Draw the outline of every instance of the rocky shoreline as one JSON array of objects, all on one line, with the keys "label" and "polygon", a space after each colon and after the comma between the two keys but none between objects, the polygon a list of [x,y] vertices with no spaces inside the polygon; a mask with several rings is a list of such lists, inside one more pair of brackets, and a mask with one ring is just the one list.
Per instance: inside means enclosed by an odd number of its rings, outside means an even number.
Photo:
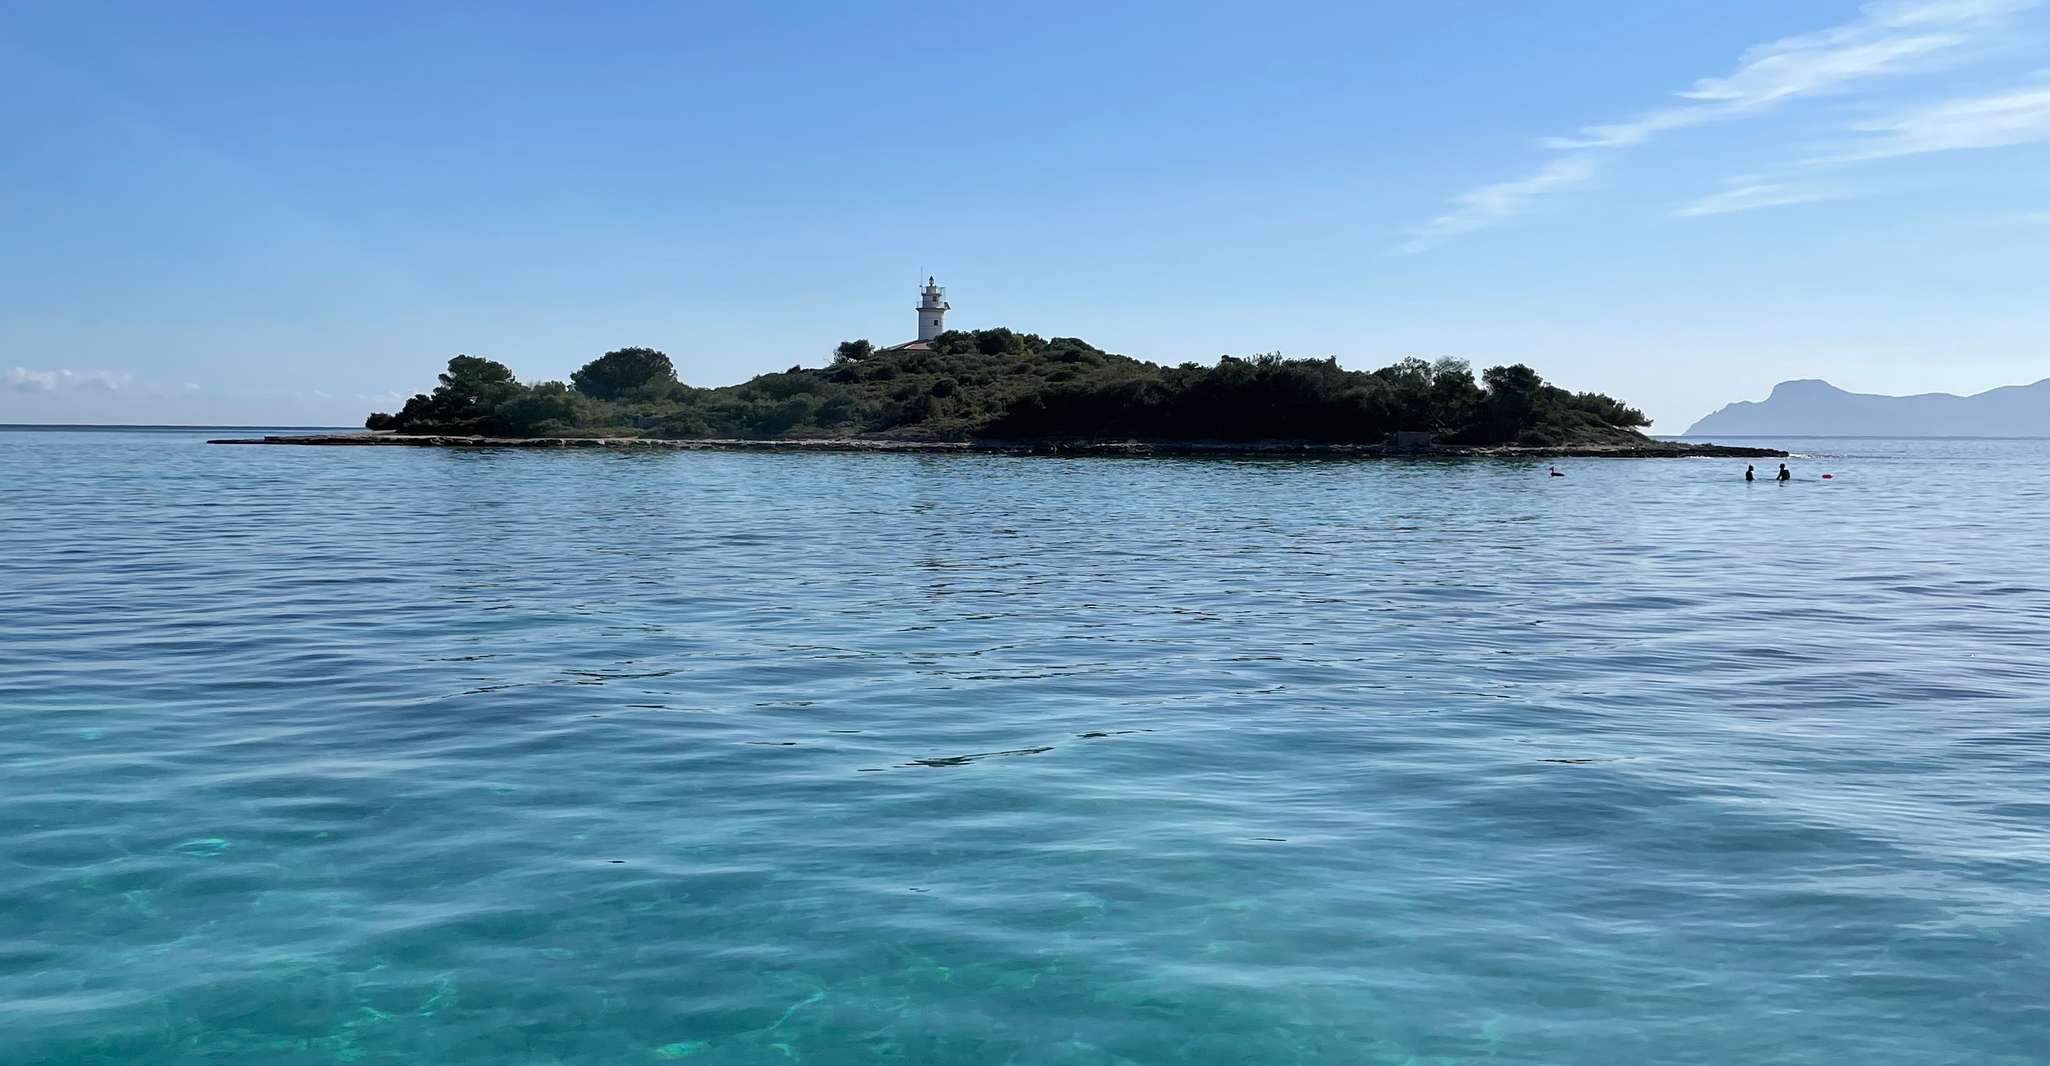
[{"label": "rocky shoreline", "polygon": [[768,440],[702,439],[673,440],[625,437],[569,437],[519,438],[367,433],[348,433],[214,439],[208,444],[247,445],[441,447],[452,448],[830,452],[1040,455],[1227,456],[1466,458],[1554,459],[1559,458],[1782,458],[1789,453],[1771,448],[1651,441],[1635,444],[1589,444],[1539,447],[1353,444],[1275,441],[1245,442],[1047,441],[921,441],[862,438],[785,439]]}]

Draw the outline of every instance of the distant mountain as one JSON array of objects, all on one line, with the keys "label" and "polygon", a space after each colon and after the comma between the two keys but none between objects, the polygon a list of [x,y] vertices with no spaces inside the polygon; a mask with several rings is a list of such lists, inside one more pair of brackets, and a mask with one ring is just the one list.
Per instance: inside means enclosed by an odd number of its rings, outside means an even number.
[{"label": "distant mountain", "polygon": [[2050,436],[2050,378],[2029,385],[2001,387],[1969,396],[1935,393],[1907,396],[1889,396],[1848,392],[1817,379],[1785,381],[1777,385],[1765,401],[1732,403],[1696,422],[1687,431],[1688,435],[1945,436]]}]

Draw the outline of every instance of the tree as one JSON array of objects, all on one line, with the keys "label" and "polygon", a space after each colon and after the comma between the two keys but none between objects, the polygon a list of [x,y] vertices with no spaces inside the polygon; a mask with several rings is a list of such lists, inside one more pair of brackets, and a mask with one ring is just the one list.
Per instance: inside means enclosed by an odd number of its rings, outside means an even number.
[{"label": "tree", "polygon": [[1465,360],[1447,357],[1438,359],[1432,366],[1430,403],[1440,432],[1455,435],[1463,432],[1472,424],[1480,405],[1483,394],[1474,379],[1470,364]]},{"label": "tree", "polygon": [[653,385],[673,385],[677,380],[673,364],[665,353],[650,348],[632,347],[611,351],[586,364],[571,375],[571,383],[577,391],[594,398],[607,400],[620,399],[634,390]]},{"label": "tree", "polygon": [[1044,339],[1032,334],[1019,334],[1005,326],[992,329],[969,331],[950,330],[940,334],[929,342],[933,351],[946,356],[974,353],[986,356],[1027,356],[1043,350],[1046,346]]},{"label": "tree", "polygon": [[872,355],[875,349],[872,343],[865,339],[843,341],[836,348],[834,354],[834,363],[838,365],[863,360]]},{"label": "tree", "polygon": [[981,354],[991,356],[1006,354],[1024,354],[1026,349],[1023,339],[1013,331],[1002,326],[994,329],[975,331],[975,348]]},{"label": "tree", "polygon": [[408,432],[463,432],[489,428],[487,423],[497,409],[521,394],[523,390],[508,367],[492,360],[460,354],[450,359],[431,394],[414,394],[396,414],[376,413],[365,420],[366,429]]},{"label": "tree", "polygon": [[1593,415],[1609,425],[1624,428],[1637,428],[1649,425],[1651,420],[1640,410],[1628,406],[1605,394],[1590,392],[1579,392],[1571,397],[1572,405]]},{"label": "tree", "polygon": [[532,435],[543,429],[557,431],[577,426],[579,420],[578,399],[561,381],[548,381],[525,387],[496,408],[490,415],[486,424],[493,433],[518,436]]},{"label": "tree", "polygon": [[1488,368],[1483,372],[1482,380],[1487,392],[1485,418],[1489,440],[1504,442],[1514,441],[1533,421],[1533,413],[1543,382],[1537,373],[1524,364]]},{"label": "tree", "polygon": [[1425,431],[1436,429],[1436,411],[1433,402],[1434,367],[1422,358],[1410,357],[1374,373],[1387,387],[1390,412],[1394,418],[1396,430]]},{"label": "tree", "polygon": [[518,393],[520,386],[509,368],[498,362],[478,357],[459,355],[449,360],[446,370],[438,376],[438,386],[428,398],[428,409],[437,421],[460,422],[481,418]]}]

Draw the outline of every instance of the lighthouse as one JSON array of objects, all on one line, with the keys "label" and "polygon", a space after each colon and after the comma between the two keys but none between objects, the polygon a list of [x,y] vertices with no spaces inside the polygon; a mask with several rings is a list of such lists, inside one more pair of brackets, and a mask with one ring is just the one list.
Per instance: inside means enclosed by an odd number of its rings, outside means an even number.
[{"label": "lighthouse", "polygon": [[934,278],[929,276],[920,291],[920,299],[916,309],[918,317],[918,329],[916,339],[878,349],[883,352],[930,351],[932,347],[931,342],[945,330],[944,317],[950,306],[945,297],[945,290],[937,284]]},{"label": "lighthouse", "polygon": [[918,321],[917,341],[929,342],[944,331],[944,314],[950,307],[946,301],[944,289],[936,285],[934,278],[930,276],[920,292],[920,301],[917,307]]}]

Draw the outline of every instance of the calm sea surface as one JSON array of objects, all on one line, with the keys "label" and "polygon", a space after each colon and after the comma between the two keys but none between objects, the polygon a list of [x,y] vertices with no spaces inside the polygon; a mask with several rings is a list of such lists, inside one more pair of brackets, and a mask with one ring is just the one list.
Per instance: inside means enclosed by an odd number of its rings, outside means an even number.
[{"label": "calm sea surface", "polygon": [[0,432],[0,1062],[52,1063],[819,1064],[2039,1064],[2050,1060],[2050,441],[1795,441],[1797,483],[1746,485],[1732,461],[1567,461],[1553,480],[1541,464],[702,454],[625,455],[206,447],[200,432]]}]

